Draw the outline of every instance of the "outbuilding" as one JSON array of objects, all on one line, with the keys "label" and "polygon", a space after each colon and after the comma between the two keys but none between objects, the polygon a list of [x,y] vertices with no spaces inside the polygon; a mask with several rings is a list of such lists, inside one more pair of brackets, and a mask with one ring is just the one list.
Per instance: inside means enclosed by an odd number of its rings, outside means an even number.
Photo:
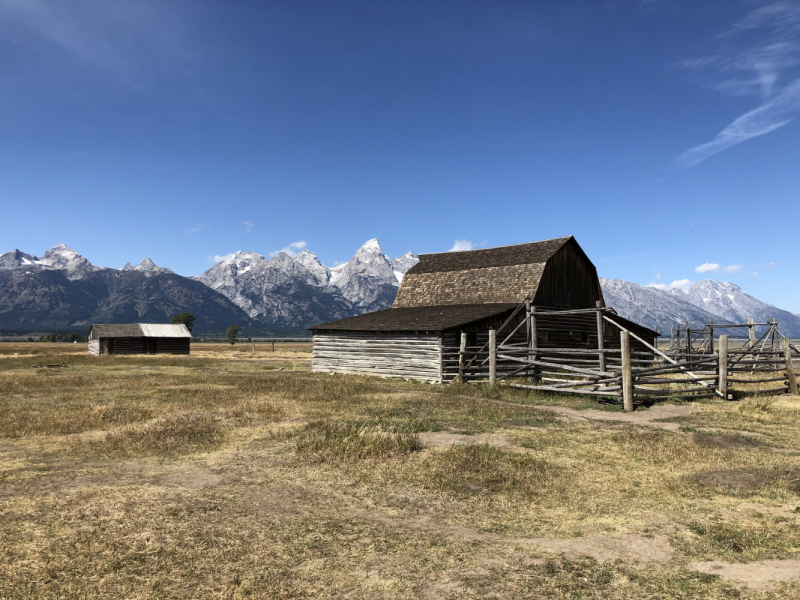
[{"label": "outbuilding", "polygon": [[[392,308],[310,327],[313,332],[312,371],[377,375],[415,379],[439,383],[453,379],[458,372],[457,359],[461,334],[467,334],[469,347],[478,347],[488,342],[489,329],[511,331],[525,319],[530,309],[537,310],[538,327],[535,336],[538,347],[575,348],[597,348],[599,334],[598,321],[593,311],[602,309],[621,325],[653,344],[658,333],[605,310],[605,304],[596,268],[572,236],[537,242],[478,250],[419,255],[420,261],[405,274]],[[602,320],[601,327],[606,348],[620,347],[618,329]],[[510,335],[509,343],[529,344],[531,331],[522,326]]]},{"label": "outbuilding", "polygon": [[95,355],[118,354],[190,354],[191,334],[186,326],[182,324],[155,324],[140,323],[136,324],[93,324],[88,334],[88,353]]}]

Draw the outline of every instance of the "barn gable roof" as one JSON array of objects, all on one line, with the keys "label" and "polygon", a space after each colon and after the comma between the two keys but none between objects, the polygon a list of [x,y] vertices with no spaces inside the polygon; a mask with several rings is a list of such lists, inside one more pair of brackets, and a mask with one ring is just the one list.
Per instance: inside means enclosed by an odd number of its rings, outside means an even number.
[{"label": "barn gable roof", "polygon": [[318,332],[333,330],[346,331],[404,332],[411,331],[442,331],[514,310],[519,305],[502,303],[497,304],[448,305],[440,306],[427,306],[386,309],[307,328],[313,331]]},{"label": "barn gable roof", "polygon": [[423,254],[419,255],[419,262],[407,274],[431,273],[517,265],[545,263],[573,237],[567,236],[553,239],[529,243],[466,251]]},{"label": "barn gable roof", "polygon": [[[594,267],[571,235],[537,242],[477,250],[419,255],[420,262],[409,270],[405,275],[392,308],[457,304],[506,303],[522,303],[526,297],[533,300],[542,284],[549,262],[567,246],[572,246],[571,255],[579,257],[588,268],[582,270],[597,279]],[[572,306],[556,302],[549,302],[554,305]]]},{"label": "barn gable roof", "polygon": [[192,337],[187,327],[182,324],[93,324],[90,329],[90,333],[94,332],[97,337],[102,338],[135,337],[181,338],[188,338]]}]

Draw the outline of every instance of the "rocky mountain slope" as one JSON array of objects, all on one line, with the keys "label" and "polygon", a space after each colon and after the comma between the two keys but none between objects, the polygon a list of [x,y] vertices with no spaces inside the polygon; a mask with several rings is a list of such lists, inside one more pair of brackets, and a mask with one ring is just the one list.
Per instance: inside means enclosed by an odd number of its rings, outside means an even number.
[{"label": "rocky mountain slope", "polygon": [[720,317],[691,303],[687,300],[652,287],[646,287],[617,279],[600,279],[606,305],[614,308],[621,316],[656,330],[663,335],[669,335],[671,328],[688,320],[692,327],[702,326],[710,320],[722,322]]},{"label": "rocky mountain slope", "polygon": [[97,267],[62,244],[48,251],[41,259],[15,250],[0,256],[0,327],[9,329],[28,328],[57,328],[87,326],[92,323],[151,322],[168,322],[172,315],[186,310],[197,316],[195,328],[200,331],[221,331],[234,322],[246,326],[252,322],[247,314],[225,297],[199,282],[174,274],[171,270],[159,267],[147,259],[135,267],[118,270]]},{"label": "rocky mountain slope", "polygon": [[800,319],[797,315],[761,301],[746,293],[741,287],[729,282],[720,282],[709,280],[705,280],[697,283],[685,290],[674,289],[669,293],[676,297],[687,301],[696,306],[705,308],[707,311],[734,322],[741,323],[747,322],[747,317],[752,317],[758,322],[766,322],[771,318],[777,319],[781,324],[780,331],[785,334],[800,335]]},{"label": "rocky mountain slope", "polygon": [[313,252],[305,250],[293,258],[282,251],[270,260],[255,252],[238,252],[207,270],[197,279],[224,295],[242,309],[252,318],[274,326],[285,327],[300,327],[313,323],[328,321],[391,307],[402,277],[409,268],[419,261],[412,252],[393,260],[384,254],[377,239],[371,239],[362,246],[349,261],[332,269],[324,266]]},{"label": "rocky mountain slope", "polygon": [[[688,320],[692,327],[702,327],[710,320],[717,324],[736,323],[746,323],[749,316],[760,322],[764,322],[775,317],[781,323],[780,330],[784,335],[800,336],[800,317],[758,300],[745,292],[738,286],[732,283],[707,280],[696,283],[686,290],[676,289],[665,291],[618,280],[601,278],[601,284],[607,305],[615,308],[622,316],[655,329],[667,336],[672,327]],[[741,335],[742,331],[730,330],[729,335]]]}]

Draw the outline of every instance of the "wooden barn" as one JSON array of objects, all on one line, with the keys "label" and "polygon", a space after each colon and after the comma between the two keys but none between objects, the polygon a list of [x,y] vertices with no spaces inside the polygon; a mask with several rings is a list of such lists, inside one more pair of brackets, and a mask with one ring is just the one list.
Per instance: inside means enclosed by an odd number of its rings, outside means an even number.
[{"label": "wooden barn", "polygon": [[88,334],[88,347],[89,353],[95,355],[118,354],[189,354],[191,334],[186,326],[182,324],[93,324]]},{"label": "wooden barn", "polygon": [[[453,379],[457,373],[457,360],[451,356],[458,351],[462,333],[467,333],[468,347],[478,347],[488,342],[489,331],[504,328],[513,331],[532,311],[536,311],[538,324],[534,336],[537,347],[578,348],[597,348],[601,329],[605,348],[619,347],[619,330],[593,313],[612,315],[615,321],[653,345],[658,333],[607,311],[596,269],[573,237],[569,236],[545,241],[486,249],[420,255],[420,262],[406,273],[392,308],[311,327],[313,334],[312,371],[363,374],[416,379],[439,383]],[[529,328],[521,327],[507,341],[522,344],[531,342]]]}]

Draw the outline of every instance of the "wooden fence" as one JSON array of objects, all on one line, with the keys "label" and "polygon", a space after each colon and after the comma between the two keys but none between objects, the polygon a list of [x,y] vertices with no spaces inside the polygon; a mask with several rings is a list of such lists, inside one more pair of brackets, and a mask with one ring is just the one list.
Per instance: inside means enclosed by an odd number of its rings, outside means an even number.
[{"label": "wooden fence", "polygon": [[[616,321],[608,308],[548,312],[550,324],[562,319],[573,329],[579,315],[593,317],[597,325],[596,347],[537,347],[536,329],[543,315],[526,303],[497,330],[489,331],[488,342],[480,346],[467,346],[467,334],[462,334],[460,347],[443,348],[443,372],[448,380],[465,382],[487,381],[491,384],[548,392],[591,395],[622,402],[626,410],[632,411],[635,403],[678,397],[691,398],[718,396],[728,399],[733,391],[756,392],[761,394],[798,393],[792,358],[800,354],[787,338],[781,338],[778,346],[748,342],[742,349],[729,349],[728,336],[720,336],[717,348],[713,350],[713,341],[701,349],[692,347],[662,351]],[[619,336],[619,347],[608,347],[608,338],[602,334],[604,322],[612,323]],[[526,317],[515,324],[514,316],[524,309]],[[777,322],[770,321],[769,333],[777,330]]]}]

